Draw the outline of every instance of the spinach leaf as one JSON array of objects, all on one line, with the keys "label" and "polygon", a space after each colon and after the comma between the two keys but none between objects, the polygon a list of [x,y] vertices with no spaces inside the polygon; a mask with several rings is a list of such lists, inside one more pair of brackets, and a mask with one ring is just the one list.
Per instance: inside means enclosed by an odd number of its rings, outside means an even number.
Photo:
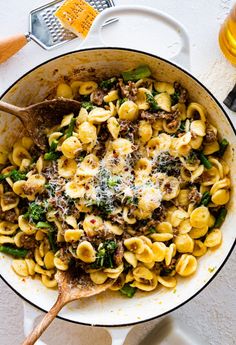
[{"label": "spinach leaf", "polygon": [[154,95],[152,95],[148,93],[146,93],[146,99],[150,106],[150,110],[152,111],[156,111],[161,109],[153,96]]},{"label": "spinach leaf", "polygon": [[172,105],[174,105],[178,103],[180,95],[179,92],[173,92],[175,93],[171,95],[171,101]]},{"label": "spinach leaf", "polygon": [[125,71],[121,73],[123,78],[125,82],[130,81],[136,81],[140,79],[147,78],[148,78],[151,74],[150,68],[146,65],[140,65],[142,66],[138,66],[136,69],[129,71]]},{"label": "spinach leaf", "polygon": [[58,151],[56,151],[57,145],[58,145],[58,141],[57,140],[53,140],[55,141],[52,141],[49,152],[45,153],[44,155],[44,159],[47,160],[56,160],[60,157],[61,153]]},{"label": "spinach leaf", "polygon": [[14,182],[21,180],[26,180],[26,173],[19,171],[15,169],[13,170],[9,173],[9,175],[13,181]]},{"label": "spinach leaf", "polygon": [[116,77],[112,77],[114,78],[109,78],[111,79],[101,81],[100,86],[103,89],[110,89],[115,85],[117,81]]},{"label": "spinach leaf", "polygon": [[114,266],[114,254],[116,250],[117,246],[117,244],[115,241],[111,240],[107,240],[99,245],[97,254],[96,261],[90,266],[94,268],[99,268],[103,267],[108,268],[113,268]]},{"label": "spinach leaf", "polygon": [[46,209],[42,206],[36,203],[37,202],[33,202],[28,205],[28,210],[25,214],[24,217],[35,223],[35,222],[44,221],[45,219],[46,213]]},{"label": "spinach leaf", "polygon": [[73,116],[73,118],[71,120],[67,130],[65,132],[66,138],[68,138],[72,136],[76,120]]},{"label": "spinach leaf", "polygon": [[92,104],[92,103],[88,101],[89,102],[82,102],[81,106],[87,110],[89,112],[96,107]]},{"label": "spinach leaf", "polygon": [[130,298],[132,298],[136,292],[137,290],[137,288],[130,286],[131,285],[127,283],[127,284],[124,285],[120,290],[120,292]]}]

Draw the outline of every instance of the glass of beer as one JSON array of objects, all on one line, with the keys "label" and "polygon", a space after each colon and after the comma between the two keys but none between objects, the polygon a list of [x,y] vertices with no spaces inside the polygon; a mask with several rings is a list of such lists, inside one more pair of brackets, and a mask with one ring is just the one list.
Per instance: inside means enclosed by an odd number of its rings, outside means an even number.
[{"label": "glass of beer", "polygon": [[225,20],[225,21],[222,26],[219,33],[219,44],[221,49],[225,56],[232,64],[236,65],[236,3],[234,6]]}]

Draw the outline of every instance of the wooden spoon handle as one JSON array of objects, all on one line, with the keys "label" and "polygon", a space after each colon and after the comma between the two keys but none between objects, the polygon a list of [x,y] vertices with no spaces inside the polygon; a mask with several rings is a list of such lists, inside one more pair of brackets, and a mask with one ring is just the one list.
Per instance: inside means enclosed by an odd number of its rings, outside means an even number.
[{"label": "wooden spoon handle", "polygon": [[28,37],[26,35],[22,34],[16,34],[16,35],[5,38],[1,40],[0,41],[0,63],[2,63],[12,56],[17,52],[24,46],[26,45],[28,41]]},{"label": "wooden spoon handle", "polygon": [[57,315],[59,312],[68,301],[66,301],[61,297],[63,296],[59,295],[57,301],[36,327],[27,337],[22,344],[23,345],[31,345],[35,344],[35,343],[42,334],[48,327]]},{"label": "wooden spoon handle", "polygon": [[24,110],[26,108],[21,108],[11,104],[7,103],[3,101],[0,101],[0,110],[4,111],[5,112],[9,113],[16,116],[22,120],[26,119],[26,114]]}]

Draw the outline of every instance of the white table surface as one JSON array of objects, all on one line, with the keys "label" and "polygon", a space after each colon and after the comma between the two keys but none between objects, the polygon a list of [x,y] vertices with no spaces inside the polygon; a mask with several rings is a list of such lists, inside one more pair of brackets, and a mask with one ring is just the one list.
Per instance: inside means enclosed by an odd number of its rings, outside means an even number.
[{"label": "white table surface", "polygon": [[[203,82],[214,94],[221,103],[236,81],[235,67],[231,66],[222,55],[218,47],[217,38],[220,25],[234,2],[229,0],[118,0],[114,0],[117,6],[130,4],[147,5],[166,12],[180,21],[187,29],[191,42],[191,72]],[[218,275],[210,285],[193,300],[171,315],[176,320],[186,327],[194,334],[198,334],[206,345],[231,345],[236,344],[236,300],[235,296],[236,276],[236,258],[235,250],[226,264]],[[0,66],[0,95],[14,81],[28,70],[40,63],[52,57],[77,48],[80,41],[76,40],[50,52],[43,50],[32,41],[16,56]],[[0,279],[0,345],[19,345],[23,339],[23,311],[21,299],[16,295]],[[108,334],[105,330],[79,326],[59,320],[56,320],[43,337],[44,341],[49,345],[63,344],[70,345],[108,345],[111,341]],[[6,1],[0,0],[0,38],[11,34],[27,31],[28,23],[28,12],[34,8],[47,3],[47,0],[10,0]],[[127,337],[125,345],[138,345],[150,330],[155,328],[157,321],[154,321],[136,326]],[[108,45],[112,36],[112,44],[116,39],[118,45],[122,42],[115,25],[105,32]],[[151,35],[150,39],[146,39],[144,44],[140,45],[138,49],[145,49],[151,52],[155,52],[155,36]],[[236,124],[236,115],[227,110],[235,126]],[[151,345],[148,340],[144,344]],[[126,43],[131,44],[129,39]]]}]

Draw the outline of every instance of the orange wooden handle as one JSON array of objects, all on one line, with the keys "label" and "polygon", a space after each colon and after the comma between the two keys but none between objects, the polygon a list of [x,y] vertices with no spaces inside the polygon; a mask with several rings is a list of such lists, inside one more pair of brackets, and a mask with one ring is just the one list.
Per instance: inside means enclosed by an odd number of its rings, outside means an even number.
[{"label": "orange wooden handle", "polygon": [[17,52],[24,46],[25,46],[28,41],[27,37],[23,34],[17,34],[0,40],[0,63],[4,62],[5,61],[12,56]]}]

